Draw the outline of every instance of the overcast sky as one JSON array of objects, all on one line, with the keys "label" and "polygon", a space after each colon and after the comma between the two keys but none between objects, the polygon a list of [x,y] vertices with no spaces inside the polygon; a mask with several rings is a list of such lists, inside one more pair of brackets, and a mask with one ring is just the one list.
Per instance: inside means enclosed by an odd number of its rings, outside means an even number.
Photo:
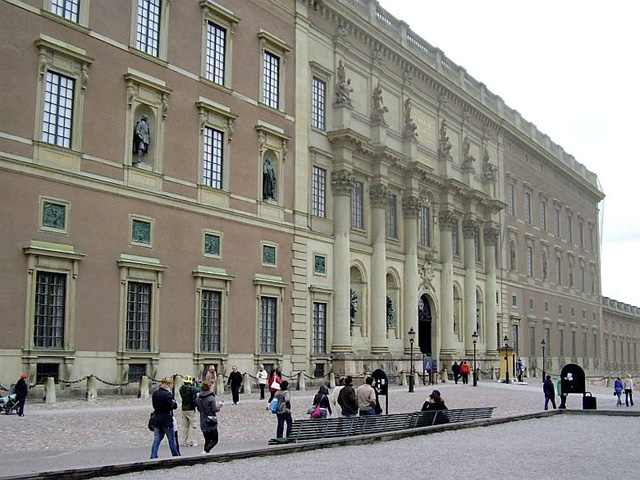
[{"label": "overcast sky", "polygon": [[640,1],[549,0],[524,1],[508,0],[380,0],[381,6],[434,46],[440,48],[455,63],[464,67],[471,76],[483,83],[509,105],[598,176],[606,198],[601,205],[602,225],[602,295],[640,307],[640,158],[638,141],[640,134]]}]

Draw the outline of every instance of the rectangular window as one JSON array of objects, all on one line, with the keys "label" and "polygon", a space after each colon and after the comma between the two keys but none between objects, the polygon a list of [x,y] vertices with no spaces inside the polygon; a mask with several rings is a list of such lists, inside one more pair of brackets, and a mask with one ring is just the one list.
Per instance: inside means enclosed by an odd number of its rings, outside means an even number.
[{"label": "rectangular window", "polygon": [[474,245],[475,261],[477,262],[481,262],[482,260],[481,252],[480,235],[480,230],[476,228],[474,236]]},{"label": "rectangular window", "polygon": [[204,252],[205,256],[209,256],[220,257],[221,236],[217,234],[205,233],[204,236]]},{"label": "rectangular window", "polygon": [[561,283],[562,285],[562,260],[560,257],[556,257],[556,284],[560,285]]},{"label": "rectangular window", "polygon": [[212,82],[220,85],[224,85],[225,71],[225,51],[227,30],[212,22],[207,22],[206,54],[206,67],[205,71],[206,79]]},{"label": "rectangular window", "polygon": [[512,306],[517,306],[517,297],[516,295],[512,295]]},{"label": "rectangular window", "polygon": [[511,183],[507,185],[507,188],[508,209],[507,213],[512,216],[515,216],[515,185]]},{"label": "rectangular window", "polygon": [[533,247],[531,246],[527,246],[526,248],[527,260],[527,272],[528,276],[533,277],[534,275],[534,268]]},{"label": "rectangular window", "polygon": [[326,170],[315,166],[313,167],[312,201],[312,215],[324,218],[326,215]]},{"label": "rectangular window", "polygon": [[263,265],[276,266],[277,262],[277,251],[276,246],[272,245],[262,245],[262,261]]},{"label": "rectangular window", "polygon": [[79,15],[79,0],[51,0],[51,12],[74,23],[78,23]]},{"label": "rectangular window", "polygon": [[559,330],[559,356],[563,357],[564,355],[564,330]]},{"label": "rectangular window", "polygon": [[387,208],[387,236],[393,238],[397,238],[397,228],[396,205],[396,195],[390,194],[388,199]]},{"label": "rectangular window", "polygon": [[146,375],[146,370],[147,364],[129,364],[128,381],[130,382],[139,383],[142,377],[142,376]]},{"label": "rectangular window", "polygon": [[420,245],[424,247],[429,247],[431,244],[430,218],[430,207],[425,205],[421,206],[420,219]]},{"label": "rectangular window", "polygon": [[529,353],[531,356],[535,355],[536,350],[536,346],[535,327],[530,325],[529,330]]},{"label": "rectangular window", "polygon": [[512,345],[513,349],[515,349],[518,354],[519,350],[519,325],[512,325],[513,337],[513,341]]},{"label": "rectangular window", "polygon": [[544,334],[545,346],[547,353],[550,353],[550,328],[546,327],[544,330]]},{"label": "rectangular window", "polygon": [[272,354],[276,353],[276,331],[277,309],[277,298],[271,297],[261,297],[260,308],[260,353],[265,354]]},{"label": "rectangular window", "polygon": [[546,201],[541,199],[540,204],[540,225],[541,229],[546,231],[547,230],[547,226],[546,205]]},{"label": "rectangular window", "polygon": [[588,355],[588,347],[587,332],[583,332],[582,337],[582,344],[583,342],[582,351],[583,357],[587,357]]},{"label": "rectangular window", "polygon": [[204,134],[203,174],[203,184],[212,188],[222,189],[223,153],[223,140],[224,134],[220,131],[209,127],[205,127]]},{"label": "rectangular window", "polygon": [[326,322],[327,320],[326,315],[327,303],[313,302],[313,354],[326,354]]},{"label": "rectangular window", "polygon": [[573,331],[571,333],[571,355],[572,357],[576,357],[576,333],[577,332]]},{"label": "rectangular window", "polygon": [[270,107],[275,109],[279,109],[279,78],[280,58],[266,51],[264,53],[263,78],[263,102]]},{"label": "rectangular window", "polygon": [[65,317],[66,295],[66,274],[38,271],[36,278],[34,332],[34,346],[40,348],[49,348],[60,349],[64,347],[64,333]]},{"label": "rectangular window", "polygon": [[326,83],[318,78],[313,77],[312,82],[312,98],[311,121],[311,125],[316,128],[323,130],[326,128],[325,118],[326,118],[325,112],[326,96]]},{"label": "rectangular window", "polygon": [[203,290],[201,304],[201,351],[206,352],[221,352],[220,340],[221,324],[221,292],[207,290]]},{"label": "rectangular window", "polygon": [[351,194],[351,201],[352,213],[351,217],[352,223],[352,227],[362,229],[364,228],[364,208],[363,201],[364,197],[363,192],[363,183],[356,180],[353,184]]},{"label": "rectangular window", "polygon": [[458,256],[459,256],[460,252],[459,251],[459,237],[458,224],[458,220],[453,221],[452,230],[452,254]]},{"label": "rectangular window", "polygon": [[579,222],[579,246],[582,248],[584,248],[584,226],[583,222]]},{"label": "rectangular window", "polygon": [[568,214],[567,219],[568,239],[570,243],[573,243],[573,227],[572,229],[573,223],[573,216]]},{"label": "rectangular window", "polygon": [[59,376],[60,364],[56,363],[36,363],[36,384],[46,384],[48,378],[50,377],[54,379],[54,383],[58,384]]},{"label": "rectangular window", "polygon": [[532,222],[531,209],[531,195],[529,192],[525,192],[524,196],[525,218],[526,223],[530,223]]},{"label": "rectangular window", "polygon": [[594,232],[592,227],[589,227],[589,235],[590,251],[593,252],[594,252]]},{"label": "rectangular window", "polygon": [[580,289],[583,293],[585,290],[585,268],[586,267],[582,266],[580,268]]},{"label": "rectangular window", "polygon": [[554,232],[555,236],[559,237],[561,236],[560,215],[560,211],[558,208],[554,209]]},{"label": "rectangular window", "polygon": [[161,5],[161,0],[139,0],[138,4],[136,34],[136,48],[143,52],[153,56],[158,56],[159,42],[160,19]]},{"label": "rectangular window", "polygon": [[126,335],[126,350],[149,351],[150,347],[151,304],[151,284],[139,282],[129,282],[127,288]]},{"label": "rectangular window", "polygon": [[46,77],[42,133],[44,142],[66,148],[71,148],[71,143],[73,116],[73,102],[75,81],[71,78],[56,73],[51,71],[47,71]]}]

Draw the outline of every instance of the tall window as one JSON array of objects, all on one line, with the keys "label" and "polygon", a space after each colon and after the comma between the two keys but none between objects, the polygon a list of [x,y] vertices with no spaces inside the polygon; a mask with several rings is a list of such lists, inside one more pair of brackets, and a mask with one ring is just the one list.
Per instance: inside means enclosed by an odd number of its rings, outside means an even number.
[{"label": "tall window", "polygon": [[204,352],[221,352],[220,336],[221,326],[221,293],[217,291],[203,290],[201,302],[201,350]]},{"label": "tall window", "polygon": [[51,0],[51,12],[57,15],[75,23],[78,23],[79,15],[79,0]]},{"label": "tall window", "polygon": [[546,205],[546,200],[541,200],[540,203],[540,223],[541,229],[546,231],[547,230],[547,226]]},{"label": "tall window", "polygon": [[325,218],[326,214],[326,170],[318,167],[314,166],[312,179],[313,183],[312,188],[312,215]]},{"label": "tall window", "polygon": [[482,258],[481,253],[482,253],[480,241],[480,230],[476,228],[474,236],[474,245],[475,261],[477,262],[481,262]]},{"label": "tall window", "polygon": [[573,216],[568,214],[567,219],[568,239],[570,243],[573,243]]},{"label": "tall window", "polygon": [[277,298],[262,296],[260,304],[260,353],[276,353],[276,332],[277,310]]},{"label": "tall window", "polygon": [[161,0],[139,0],[138,4],[136,34],[136,47],[143,52],[153,56],[158,56],[159,44]]},{"label": "tall window", "polygon": [[203,184],[212,188],[222,189],[223,153],[223,140],[224,134],[220,131],[209,127],[205,127],[204,134],[203,174]]},{"label": "tall window", "polygon": [[559,332],[559,356],[564,356],[564,330],[560,329]]},{"label": "tall window", "polygon": [[326,128],[325,119],[326,89],[326,83],[318,78],[313,77],[312,82],[312,98],[311,121],[313,127],[323,130]]},{"label": "tall window", "polygon": [[562,282],[562,260],[560,257],[556,257],[556,284],[560,285]]},{"label": "tall window", "polygon": [[589,237],[590,251],[593,252],[594,252],[594,232],[593,227],[589,227]]},{"label": "tall window", "polygon": [[534,263],[533,254],[533,247],[531,246],[527,246],[526,248],[527,260],[527,272],[528,276],[533,277],[534,275],[534,266],[533,261]]},{"label": "tall window", "polygon": [[459,248],[459,232],[458,221],[457,219],[453,221],[452,228],[452,254],[455,255],[459,256],[460,253]]},{"label": "tall window", "polygon": [[532,222],[531,209],[531,195],[529,192],[525,192],[524,196],[525,218],[526,223],[530,223]]},{"label": "tall window", "polygon": [[429,206],[425,205],[421,206],[420,219],[420,228],[421,226],[420,235],[420,245],[424,247],[429,247],[431,244],[430,219],[430,210]]},{"label": "tall window", "polygon": [[280,58],[266,51],[264,53],[263,78],[263,102],[270,107],[275,109],[279,109],[279,80]]},{"label": "tall window", "polygon": [[560,211],[557,207],[554,210],[554,232],[555,236],[559,237],[561,236],[560,215]]},{"label": "tall window", "polygon": [[588,346],[587,333],[585,330],[582,334],[582,343],[583,343],[582,347],[582,351],[583,357],[587,357],[588,355]]},{"label": "tall window", "polygon": [[126,350],[149,351],[150,347],[151,307],[151,284],[138,282],[129,282],[127,290],[126,331]]},{"label": "tall window", "polygon": [[396,195],[390,194],[388,199],[387,208],[387,236],[393,238],[397,238],[397,228],[396,205]]},{"label": "tall window", "polygon": [[585,290],[585,269],[584,265],[581,265],[580,268],[580,289],[583,293]]},{"label": "tall window", "polygon": [[536,351],[536,345],[535,326],[529,326],[529,353],[531,356],[535,355]]},{"label": "tall window", "polygon": [[579,246],[582,248],[584,248],[584,226],[583,222],[579,222],[578,227],[579,225]]},{"label": "tall window", "polygon": [[364,210],[363,201],[364,197],[363,192],[363,182],[355,181],[352,186],[351,197],[351,215],[352,227],[362,229],[364,228]]},{"label": "tall window", "polygon": [[43,121],[42,129],[44,142],[66,148],[71,148],[71,143],[73,116],[73,102],[75,81],[71,78],[56,73],[51,71],[47,71],[46,76]]},{"label": "tall window", "polygon": [[315,302],[313,304],[313,354],[322,354],[326,353],[326,326],[327,320],[326,315],[327,303]]},{"label": "tall window", "polygon": [[571,356],[574,357],[576,356],[576,332],[572,330],[571,333]]},{"label": "tall window", "polygon": [[510,182],[507,186],[508,209],[507,213],[512,216],[515,216],[515,185],[511,183]]},{"label": "tall window", "polygon": [[66,295],[66,274],[38,271],[36,279],[35,306],[34,331],[34,346],[42,348],[63,348],[64,344],[65,307]]},{"label": "tall window", "polygon": [[219,85],[224,85],[225,69],[225,51],[227,30],[212,22],[207,22],[206,54],[206,67],[205,74],[207,79]]},{"label": "tall window", "polygon": [[550,329],[549,327],[545,327],[544,332],[544,338],[546,346],[546,351],[548,354],[552,351],[550,350],[551,346],[550,340],[551,338],[550,333]]}]

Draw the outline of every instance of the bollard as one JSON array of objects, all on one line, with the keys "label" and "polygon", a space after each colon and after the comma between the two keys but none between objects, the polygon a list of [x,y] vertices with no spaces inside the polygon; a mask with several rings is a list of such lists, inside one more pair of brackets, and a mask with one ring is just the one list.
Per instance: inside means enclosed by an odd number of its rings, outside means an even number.
[{"label": "bollard", "polygon": [[298,390],[305,391],[306,389],[304,374],[303,372],[299,372],[298,375]]},{"label": "bollard", "polygon": [[48,377],[46,382],[45,395],[45,403],[49,404],[56,403],[56,394],[55,379],[52,377]]},{"label": "bollard", "polygon": [[244,372],[243,377],[243,383],[242,385],[244,394],[251,394],[251,379],[249,374]]},{"label": "bollard", "polygon": [[417,371],[414,370],[413,375],[413,385],[415,386],[419,386],[421,382],[421,379]]},{"label": "bollard", "polygon": [[332,371],[329,375],[329,388],[332,389],[336,387],[335,375]]},{"label": "bollard", "polygon": [[148,399],[150,395],[149,394],[149,381],[148,377],[145,375],[141,377],[139,387],[139,393],[138,398],[143,399]]},{"label": "bollard", "polygon": [[398,373],[400,382],[400,386],[407,386],[408,384],[406,376],[407,375],[406,372],[402,371],[401,371]]},{"label": "bollard", "polygon": [[86,401],[95,401],[98,399],[97,388],[97,382],[94,376],[92,374],[86,378]]},{"label": "bollard", "polygon": [[442,372],[441,373],[441,383],[446,383],[448,380],[448,373],[446,369],[447,368],[443,368]]},{"label": "bollard", "polygon": [[215,391],[216,395],[220,395],[220,394],[224,393],[224,382],[223,378],[221,374],[219,374],[218,373],[215,387]]},{"label": "bollard", "polygon": [[182,375],[175,375],[174,378],[174,397],[178,396],[181,398],[180,394],[179,393],[180,389],[183,385],[184,384]]}]

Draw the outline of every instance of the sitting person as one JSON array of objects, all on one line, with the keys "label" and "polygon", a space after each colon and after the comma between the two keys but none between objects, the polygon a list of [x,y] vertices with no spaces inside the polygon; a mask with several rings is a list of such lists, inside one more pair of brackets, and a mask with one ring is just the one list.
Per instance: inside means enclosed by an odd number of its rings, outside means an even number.
[{"label": "sitting person", "polygon": [[[421,411],[427,411],[446,410],[448,409],[439,391],[435,389],[429,396],[427,400],[423,404]],[[440,424],[449,423],[448,413],[440,412],[436,414],[435,419],[433,423],[435,425]]]}]

